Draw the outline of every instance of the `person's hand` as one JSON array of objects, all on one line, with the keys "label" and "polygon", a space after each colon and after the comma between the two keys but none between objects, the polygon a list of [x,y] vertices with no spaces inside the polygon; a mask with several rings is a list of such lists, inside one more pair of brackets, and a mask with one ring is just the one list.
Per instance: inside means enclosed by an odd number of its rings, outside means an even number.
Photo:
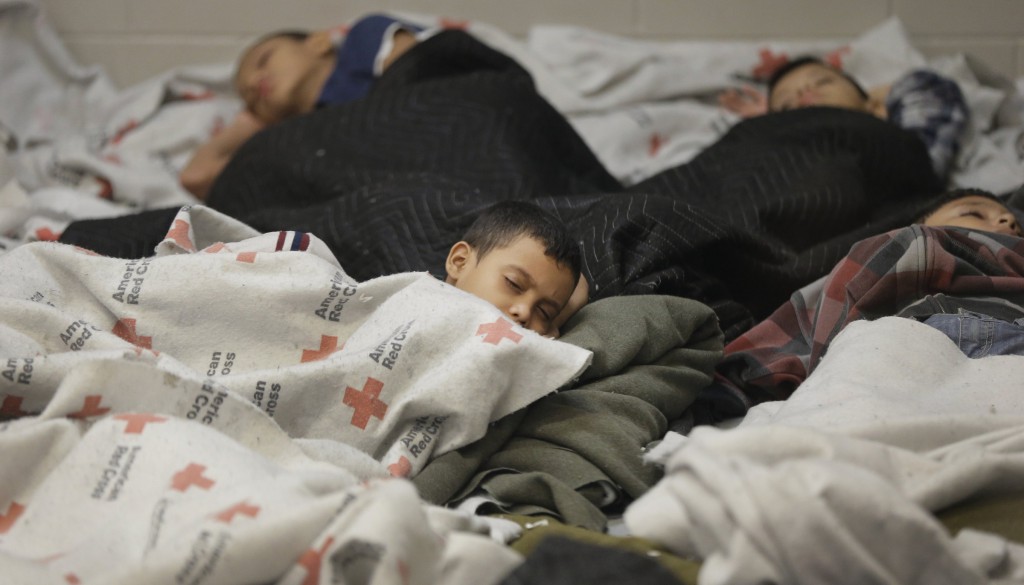
[{"label": "person's hand", "polygon": [[233,118],[229,124],[215,131],[209,140],[198,147],[179,175],[179,180],[183,187],[201,200],[205,200],[209,190],[217,177],[237,150],[251,137],[267,125],[247,110],[243,110]]},{"label": "person's hand", "polygon": [[745,86],[740,88],[732,88],[725,90],[718,95],[718,102],[721,107],[744,118],[748,118],[766,114],[768,110],[767,96],[759,90],[750,86]]},{"label": "person's hand", "polygon": [[231,142],[232,150],[236,150],[240,145],[257,132],[265,127],[266,123],[257,118],[254,114],[247,109],[242,109],[232,120],[229,124],[215,133],[215,136],[225,132],[225,138]]}]

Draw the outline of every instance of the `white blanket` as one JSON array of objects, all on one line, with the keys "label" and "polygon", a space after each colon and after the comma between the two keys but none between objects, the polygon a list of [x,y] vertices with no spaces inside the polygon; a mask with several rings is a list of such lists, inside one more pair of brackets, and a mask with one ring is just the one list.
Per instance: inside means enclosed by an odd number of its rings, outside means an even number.
[{"label": "white blanket", "polygon": [[873,322],[854,322],[837,337],[820,365],[788,401],[755,407],[737,429],[700,428],[678,446],[657,451],[653,457],[666,462],[666,478],[627,510],[625,520],[634,534],[656,539],[678,553],[704,559],[700,584],[789,583],[1019,583],[1024,577],[1024,547],[989,534],[963,530],[954,540],[929,513],[975,496],[1018,492],[1024,483],[1024,402],[1020,390],[1024,358],[1013,356],[967,359],[942,333],[909,319],[886,318]]},{"label": "white blanket", "polygon": [[[520,560],[513,551],[476,533],[487,533],[485,521],[422,505],[411,483],[403,479],[382,479],[374,461],[356,451],[335,449],[334,459],[345,465],[316,461],[260,411],[235,394],[208,391],[201,384],[169,374],[145,362],[98,360],[81,364],[66,377],[57,395],[41,415],[0,424],[0,448],[5,468],[0,478],[0,574],[5,585],[34,585],[78,583],[133,584],[351,583],[364,584],[494,583]],[[203,412],[214,416],[211,422],[180,415],[201,396],[210,396]],[[17,374],[36,374],[21,363]]]},{"label": "white blanket", "polygon": [[430,458],[480,438],[491,422],[570,382],[589,364],[591,352],[521,329],[488,303],[424,274],[403,274],[357,283],[347,276],[319,239],[297,231],[261,235],[211,209],[183,207],[155,256],[139,260],[108,258],[56,243],[27,243],[0,258],[0,417],[16,419],[0,425],[0,570],[5,583],[316,583],[493,583],[519,561],[516,554],[472,533],[491,530],[489,522],[422,505],[409,481]]},{"label": "white blanket", "polygon": [[231,64],[185,67],[170,71],[125,90],[116,90],[101,67],[81,67],[69,54],[36,0],[0,0],[0,89],[0,121],[13,135],[18,147],[13,153],[20,183],[29,193],[46,188],[67,188],[91,197],[108,199],[133,208],[167,207],[197,201],[178,184],[177,173],[197,146],[228,121],[240,108],[230,84]]},{"label": "white blanket", "polygon": [[248,227],[202,206],[182,209],[156,256],[135,261],[103,257],[60,244],[38,243],[20,247],[0,258],[0,357],[10,360],[0,380],[5,400],[20,400],[19,412],[39,412],[50,402],[61,383],[78,365],[98,360],[134,358],[202,387],[190,402],[167,404],[165,412],[212,424],[218,417],[217,403],[230,392],[245,398],[294,437],[328,439],[354,446],[391,467],[393,475],[414,475],[430,457],[481,438],[487,425],[571,381],[589,363],[590,352],[545,338],[512,323],[490,304],[422,273],[400,274],[357,283],[347,276],[321,241],[308,234],[290,231],[255,236]]}]

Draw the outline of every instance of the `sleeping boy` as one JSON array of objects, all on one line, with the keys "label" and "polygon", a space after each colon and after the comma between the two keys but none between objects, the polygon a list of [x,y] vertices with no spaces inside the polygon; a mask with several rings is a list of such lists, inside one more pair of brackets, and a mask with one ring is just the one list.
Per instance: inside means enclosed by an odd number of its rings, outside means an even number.
[{"label": "sleeping boy", "polygon": [[365,96],[375,79],[397,59],[415,45],[425,33],[420,27],[386,16],[374,14],[363,18],[354,23],[342,39],[336,30],[304,31],[279,31],[263,37],[244,51],[239,61],[234,84],[246,107],[234,120],[197,149],[179,175],[180,184],[202,200],[217,177],[240,146],[262,128],[289,118],[311,112],[320,107],[348,102]]},{"label": "sleeping boy", "polygon": [[979,189],[957,189],[948,192],[941,197],[928,209],[923,213],[917,223],[930,226],[947,226],[968,228],[1020,237],[1024,235],[1014,213],[995,194]]},{"label": "sleeping boy", "polygon": [[460,241],[451,246],[445,265],[447,283],[490,302],[518,324],[543,335],[557,337],[561,326],[586,303],[590,291],[586,278],[581,276],[581,254],[578,244],[564,224],[534,204],[520,201],[510,201],[493,205],[484,211],[473,223]]},{"label": "sleeping boy", "polygon": [[969,113],[963,94],[955,82],[932,71],[920,69],[909,72],[891,85],[865,90],[858,81],[847,73],[815,57],[806,56],[790,61],[773,72],[767,83],[767,96],[751,88],[724,91],[719,97],[720,105],[743,117],[813,106],[828,106],[868,113],[916,134],[925,144],[937,176],[946,177],[957,153],[966,127]]}]

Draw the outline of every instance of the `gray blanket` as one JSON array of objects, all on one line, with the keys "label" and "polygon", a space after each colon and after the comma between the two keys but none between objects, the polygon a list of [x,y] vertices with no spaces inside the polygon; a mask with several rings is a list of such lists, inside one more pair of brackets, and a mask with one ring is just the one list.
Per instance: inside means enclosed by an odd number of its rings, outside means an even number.
[{"label": "gray blanket", "polygon": [[665,435],[669,421],[680,417],[699,391],[710,383],[714,366],[721,359],[723,339],[713,310],[700,303],[680,297],[654,296],[609,297],[588,305],[566,325],[562,340],[594,351],[594,360],[573,388],[544,397],[530,406],[495,423],[483,439],[460,450],[443,455],[430,462],[414,480],[425,500],[449,505],[481,491],[503,503],[499,511],[531,515],[554,515],[566,523],[602,531],[608,522],[603,509],[624,504],[645,492],[661,477],[658,468],[644,464],[641,458],[645,446]]}]

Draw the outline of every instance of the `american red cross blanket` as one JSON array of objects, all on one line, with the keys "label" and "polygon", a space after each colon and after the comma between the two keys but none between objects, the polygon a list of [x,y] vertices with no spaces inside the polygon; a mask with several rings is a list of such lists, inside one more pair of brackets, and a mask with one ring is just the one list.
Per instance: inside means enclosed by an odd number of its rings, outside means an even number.
[{"label": "american red cross blanket", "polygon": [[[139,359],[115,358],[116,350],[96,350],[92,346],[111,335],[98,329],[78,329],[92,332],[78,353],[96,351],[112,357],[77,360],[42,413],[0,424],[0,580],[6,585],[102,583],[107,584],[227,585],[258,582],[311,585],[321,583],[493,583],[519,559],[512,551],[480,534],[484,518],[460,517],[447,510],[425,506],[408,480],[387,477],[380,464],[365,454],[335,441],[333,447],[293,440],[247,398],[212,382],[174,374],[141,350]],[[35,387],[56,374],[47,355],[6,361],[4,377]],[[3,404],[9,415],[34,403],[6,393]]]},{"label": "american red cross blanket", "polygon": [[[138,412],[168,415],[218,427],[230,397],[239,397],[294,438],[352,446],[379,461],[395,476],[414,476],[430,457],[479,439],[489,423],[570,382],[589,364],[591,352],[529,332],[513,323],[490,304],[422,273],[405,273],[362,282],[352,280],[316,236],[298,231],[260,234],[216,212],[199,206],[182,210],[153,257],[129,260],[98,256],[74,247],[51,243],[30,244],[0,257],[0,389],[0,413],[9,418],[39,413],[56,399],[68,405],[65,414],[86,417]],[[101,384],[82,388],[67,381],[79,366],[102,361],[113,371],[128,362],[147,365],[154,379],[147,383],[168,390],[145,399],[135,385]],[[176,395],[170,391],[188,381],[192,393]]]}]

